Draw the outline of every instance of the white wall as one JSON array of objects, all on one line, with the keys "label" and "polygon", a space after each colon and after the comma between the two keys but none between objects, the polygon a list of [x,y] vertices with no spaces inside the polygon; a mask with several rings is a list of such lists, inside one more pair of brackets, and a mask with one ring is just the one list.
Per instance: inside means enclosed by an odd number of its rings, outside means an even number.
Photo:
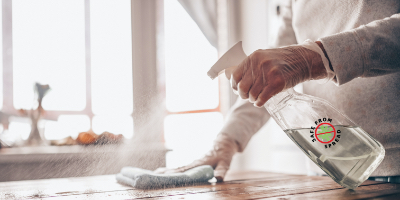
[{"label": "white wall", "polygon": [[[306,157],[302,151],[290,140],[273,119],[270,119],[266,125],[252,138],[244,152],[236,155],[233,160],[231,165],[231,169],[236,170],[252,170],[267,171],[300,174],[306,174]],[[249,54],[258,49],[264,49],[268,47],[268,43],[274,38],[273,34],[276,30],[278,16],[276,10],[276,5],[278,1],[274,0],[241,0],[242,16],[242,37],[245,53]]]}]

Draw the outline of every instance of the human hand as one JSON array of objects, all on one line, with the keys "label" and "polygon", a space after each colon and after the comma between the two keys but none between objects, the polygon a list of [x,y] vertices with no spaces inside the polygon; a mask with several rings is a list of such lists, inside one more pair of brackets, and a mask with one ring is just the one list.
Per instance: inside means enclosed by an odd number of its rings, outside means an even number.
[{"label": "human hand", "polygon": [[[308,42],[307,44],[308,49],[302,45],[295,45],[272,49],[258,50],[249,56],[232,72],[231,81],[231,86],[239,95],[243,99],[249,99],[255,106],[260,107],[264,105],[271,97],[285,89],[293,87],[298,84],[310,80],[327,78],[328,74],[324,61],[320,53],[315,52],[320,50],[317,44]],[[312,49],[316,48],[316,51],[310,50],[310,44]]]},{"label": "human hand", "polygon": [[214,140],[214,145],[213,149],[208,152],[202,159],[196,160],[190,164],[185,166],[174,169],[158,168],[160,169],[155,170],[155,173],[162,173],[160,174],[169,173],[176,173],[183,172],[196,167],[203,165],[211,165],[214,169],[214,176],[217,180],[219,182],[223,181],[224,177],[230,166],[231,161],[233,156],[238,150],[238,144],[231,138],[224,134],[219,134],[215,141]]}]

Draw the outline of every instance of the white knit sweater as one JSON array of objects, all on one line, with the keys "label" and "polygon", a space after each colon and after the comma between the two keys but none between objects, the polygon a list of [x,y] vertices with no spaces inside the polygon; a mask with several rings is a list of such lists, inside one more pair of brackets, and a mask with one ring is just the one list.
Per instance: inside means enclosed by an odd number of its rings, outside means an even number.
[{"label": "white knit sweater", "polygon": [[[282,23],[274,47],[282,46],[300,43],[307,39],[320,40],[323,44],[336,74],[334,81],[321,85],[312,81],[304,83],[304,93],[319,97],[327,100],[344,113],[381,143],[386,148],[386,156],[382,163],[371,176],[400,176],[400,170],[400,22],[400,1],[392,0],[378,1],[356,0],[332,0],[328,1],[314,0],[291,0],[282,5],[280,18]],[[246,101],[239,100],[233,107],[225,125],[221,132],[229,135],[240,144],[240,149],[243,150],[252,136],[268,121],[269,115],[265,108],[257,108]]]}]

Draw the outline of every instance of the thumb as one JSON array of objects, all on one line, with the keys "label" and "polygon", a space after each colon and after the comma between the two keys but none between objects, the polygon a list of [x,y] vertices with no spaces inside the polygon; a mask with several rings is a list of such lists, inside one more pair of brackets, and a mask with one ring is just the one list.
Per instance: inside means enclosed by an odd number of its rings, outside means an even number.
[{"label": "thumb", "polygon": [[214,176],[217,180],[218,182],[222,182],[225,176],[225,175],[229,169],[230,163],[228,163],[225,161],[219,161],[214,171]]}]

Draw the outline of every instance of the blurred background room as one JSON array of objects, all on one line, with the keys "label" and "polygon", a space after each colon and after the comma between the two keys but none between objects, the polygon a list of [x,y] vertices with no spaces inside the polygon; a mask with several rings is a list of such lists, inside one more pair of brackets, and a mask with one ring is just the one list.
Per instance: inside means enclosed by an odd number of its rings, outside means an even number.
[{"label": "blurred background room", "polygon": [[[173,168],[185,165],[202,156],[212,147],[213,141],[222,127],[227,114],[237,97],[232,91],[228,80],[222,76],[212,81],[207,75],[207,71],[229,47],[239,41],[243,41],[245,52],[249,54],[258,49],[268,48],[277,31],[280,14],[279,1],[275,0],[58,0],[2,0],[1,18],[2,26],[0,45],[1,72],[0,79],[0,142],[0,181],[7,181],[109,174],[114,174],[127,165],[154,170],[159,167]],[[306,174],[306,164],[303,153],[294,145],[272,118],[251,140],[244,152],[235,155],[230,170],[251,170]],[[301,85],[294,88],[301,92]]]}]

